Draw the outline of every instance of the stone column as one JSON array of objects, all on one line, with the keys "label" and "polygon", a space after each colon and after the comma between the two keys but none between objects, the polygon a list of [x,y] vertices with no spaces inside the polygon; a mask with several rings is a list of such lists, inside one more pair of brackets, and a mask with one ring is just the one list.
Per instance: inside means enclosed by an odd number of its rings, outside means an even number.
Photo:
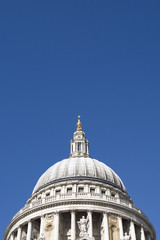
[{"label": "stone column", "polygon": [[71,213],[71,240],[75,240],[76,238],[76,215],[75,210],[72,210]]},{"label": "stone column", "polygon": [[108,220],[107,212],[105,212],[103,213],[103,217],[104,231],[104,238],[105,240],[109,240],[109,233]]},{"label": "stone column", "polygon": [[145,240],[145,237],[144,230],[143,226],[141,226],[141,240]]},{"label": "stone column", "polygon": [[77,185],[75,183],[72,187],[73,194],[74,193],[78,192],[77,191]]},{"label": "stone column", "polygon": [[32,222],[30,221],[28,222],[27,235],[27,239],[25,240],[31,240],[32,228]]},{"label": "stone column", "polygon": [[50,192],[50,196],[53,196],[54,194],[54,189],[52,188]]},{"label": "stone column", "polygon": [[40,238],[44,230],[44,219],[45,221],[44,215],[42,215],[40,221]]},{"label": "stone column", "polygon": [[65,194],[67,192],[65,186],[62,186],[61,191],[62,194]]},{"label": "stone column", "polygon": [[134,223],[131,219],[130,226],[130,232],[131,238],[132,240],[136,240],[135,228]]},{"label": "stone column", "polygon": [[55,224],[54,237],[53,239],[55,240],[59,240],[59,212],[56,212],[55,215]]},{"label": "stone column", "polygon": [[89,185],[87,183],[85,186],[85,190],[88,194],[89,192]]},{"label": "stone column", "polygon": [[10,239],[10,240],[14,240],[14,234],[11,234]]},{"label": "stone column", "polygon": [[22,228],[20,227],[18,227],[17,238],[17,240],[21,240],[21,238]]},{"label": "stone column", "polygon": [[123,226],[122,219],[119,215],[118,219],[119,225],[120,239],[121,240],[122,240],[124,235],[123,230]]},{"label": "stone column", "polygon": [[93,236],[93,229],[92,216],[92,211],[88,211],[89,225],[89,237],[92,238]]}]

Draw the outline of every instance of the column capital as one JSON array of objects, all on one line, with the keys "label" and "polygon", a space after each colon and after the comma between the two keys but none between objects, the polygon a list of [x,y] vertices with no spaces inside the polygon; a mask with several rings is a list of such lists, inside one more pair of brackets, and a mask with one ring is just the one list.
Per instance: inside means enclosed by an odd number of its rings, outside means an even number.
[{"label": "column capital", "polygon": [[89,213],[94,211],[92,209],[88,209],[87,212]]},{"label": "column capital", "polygon": [[110,212],[109,214],[113,217],[116,217],[114,218],[118,217],[118,214]]},{"label": "column capital", "polygon": [[107,211],[103,211],[103,214],[107,214],[107,215],[111,212]]},{"label": "column capital", "polygon": [[56,211],[52,213],[56,214],[54,215],[59,215],[60,211]]},{"label": "column capital", "polygon": [[72,212],[76,213],[78,211],[75,209],[71,209],[70,211],[72,214]]}]

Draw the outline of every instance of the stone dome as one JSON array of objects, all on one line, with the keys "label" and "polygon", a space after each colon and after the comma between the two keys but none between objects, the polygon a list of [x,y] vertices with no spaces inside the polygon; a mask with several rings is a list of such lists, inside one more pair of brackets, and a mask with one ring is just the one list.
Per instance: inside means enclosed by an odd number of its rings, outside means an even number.
[{"label": "stone dome", "polygon": [[126,189],[122,181],[118,175],[109,167],[103,163],[95,159],[93,159],[89,157],[71,157],[58,162],[49,168],[39,179],[33,191],[33,193],[34,193],[43,188],[55,182],[57,182],[69,179],[90,179],[93,181],[97,181],[104,182],[120,189],[124,192],[126,192]]},{"label": "stone dome", "polygon": [[89,152],[89,144],[81,127],[80,117],[78,117],[77,129],[70,143],[70,155],[68,158],[56,163],[52,166],[41,176],[36,185],[31,196],[25,205],[12,219],[5,232],[4,240],[75,240],[124,240],[128,239],[137,240],[156,240],[156,234],[152,225],[144,213],[138,208],[134,204],[132,200],[128,195],[122,181],[116,173],[104,163],[90,157]]}]

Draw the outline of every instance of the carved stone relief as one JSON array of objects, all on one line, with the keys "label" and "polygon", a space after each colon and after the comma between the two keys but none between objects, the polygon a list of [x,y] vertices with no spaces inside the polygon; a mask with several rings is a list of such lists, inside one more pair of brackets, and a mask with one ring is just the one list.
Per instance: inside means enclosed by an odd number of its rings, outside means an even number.
[{"label": "carved stone relief", "polygon": [[53,228],[54,217],[53,213],[51,214],[47,214],[45,218],[45,228],[44,228],[46,232],[48,232],[52,230]]},{"label": "carved stone relief", "polygon": [[43,232],[44,236],[43,235],[44,239],[51,240],[53,239],[54,224],[54,215],[52,212],[51,214],[47,214],[45,217],[44,230],[44,234]]},{"label": "carved stone relief", "polygon": [[119,231],[118,219],[115,217],[111,217],[113,216],[109,217],[109,232],[110,240],[120,240]]}]

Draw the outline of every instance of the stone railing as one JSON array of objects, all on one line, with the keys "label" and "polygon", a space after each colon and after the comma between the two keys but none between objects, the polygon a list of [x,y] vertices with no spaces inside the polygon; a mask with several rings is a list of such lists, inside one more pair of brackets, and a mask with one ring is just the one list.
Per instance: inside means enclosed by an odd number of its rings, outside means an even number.
[{"label": "stone railing", "polygon": [[74,193],[71,193],[59,194],[51,196],[43,197],[45,198],[35,200],[25,205],[13,218],[13,219],[22,213],[28,210],[29,209],[35,208],[35,207],[49,203],[54,203],[54,202],[72,199],[85,199],[98,200],[115,203],[116,204],[125,206],[130,208],[141,214],[143,214],[140,209],[139,209],[134,205],[129,202],[129,201],[115,197],[111,197],[113,196],[98,193],[82,192],[83,193],[78,192]]},{"label": "stone railing", "polygon": [[142,213],[142,211],[133,204],[133,207],[132,208],[136,211],[140,213]]}]

